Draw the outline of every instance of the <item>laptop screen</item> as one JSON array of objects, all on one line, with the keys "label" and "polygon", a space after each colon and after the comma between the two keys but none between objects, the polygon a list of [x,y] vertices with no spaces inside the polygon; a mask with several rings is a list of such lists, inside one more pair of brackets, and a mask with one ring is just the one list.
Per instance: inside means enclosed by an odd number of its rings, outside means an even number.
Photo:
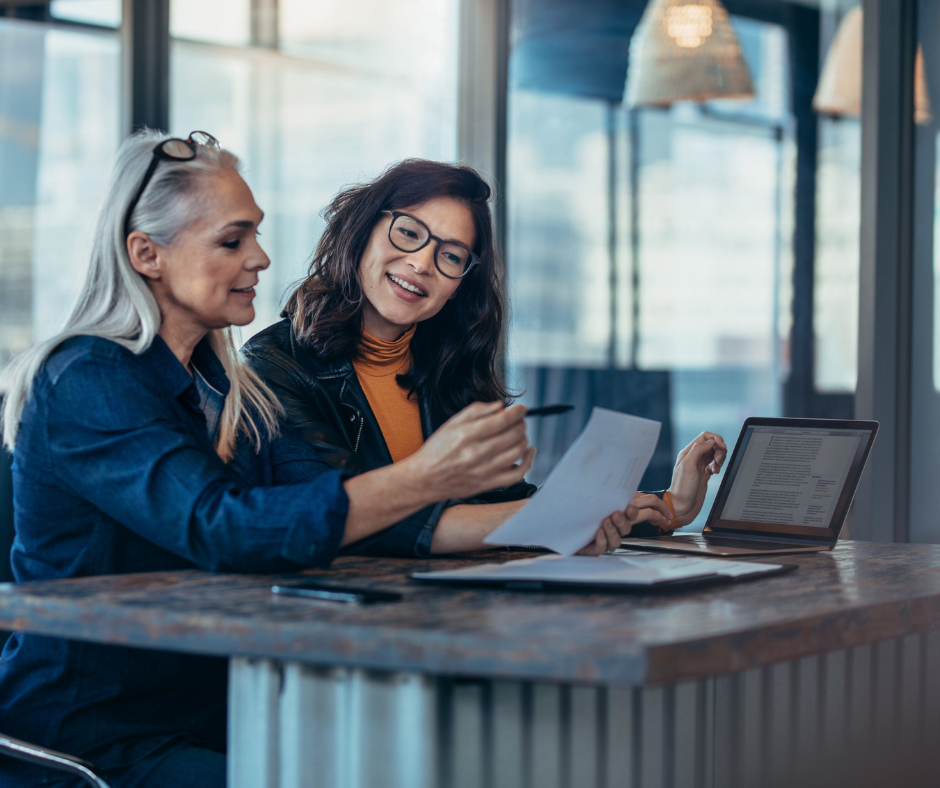
[{"label": "laptop screen", "polygon": [[847,422],[792,419],[747,419],[707,523],[713,529],[740,531],[755,531],[794,537],[806,537],[829,541],[838,536],[869,452],[878,425],[868,422]]}]

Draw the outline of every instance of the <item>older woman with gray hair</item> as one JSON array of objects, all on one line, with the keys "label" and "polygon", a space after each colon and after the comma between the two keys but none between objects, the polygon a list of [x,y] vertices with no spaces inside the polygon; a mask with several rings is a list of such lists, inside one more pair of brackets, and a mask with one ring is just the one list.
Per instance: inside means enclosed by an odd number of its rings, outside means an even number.
[{"label": "older woman with gray hair", "polygon": [[[288,571],[328,566],[341,549],[391,553],[409,539],[420,539],[444,501],[518,483],[532,463],[520,407],[475,403],[454,416],[406,461],[355,476],[323,465],[313,449],[280,422],[280,406],[265,385],[241,362],[229,328],[252,321],[254,287],[269,261],[256,238],[263,215],[238,172],[238,161],[208,134],[195,132],[185,141],[148,131],[129,138],[120,149],[107,200],[98,222],[89,270],[76,307],[59,335],[25,353],[7,369],[4,438],[14,455],[15,542],[11,560],[17,582],[96,575],[198,568],[234,572]],[[103,769],[114,786],[224,786],[225,779],[226,664],[220,659],[121,648],[18,633],[9,640],[0,659],[0,716],[3,733],[83,757]],[[67,785],[33,764],[0,761],[0,783],[6,786]]]}]

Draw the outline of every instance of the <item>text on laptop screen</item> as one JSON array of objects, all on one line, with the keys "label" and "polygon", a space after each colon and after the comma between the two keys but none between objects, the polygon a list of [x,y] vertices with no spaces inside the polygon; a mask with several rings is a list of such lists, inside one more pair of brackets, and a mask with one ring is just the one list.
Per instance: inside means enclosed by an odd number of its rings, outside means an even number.
[{"label": "text on laptop screen", "polygon": [[759,523],[806,528],[829,529],[855,462],[861,462],[870,434],[868,430],[851,430],[752,426],[745,431],[740,459],[730,471],[734,474],[732,486],[717,517],[727,525],[736,522]]}]

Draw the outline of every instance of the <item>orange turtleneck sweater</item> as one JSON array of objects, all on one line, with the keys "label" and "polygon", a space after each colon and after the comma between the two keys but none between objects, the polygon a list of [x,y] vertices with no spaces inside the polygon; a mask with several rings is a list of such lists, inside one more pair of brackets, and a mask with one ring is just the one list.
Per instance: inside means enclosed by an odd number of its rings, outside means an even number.
[{"label": "orange turtleneck sweater", "polygon": [[398,385],[395,375],[407,373],[412,361],[410,342],[415,332],[414,325],[404,335],[394,342],[388,342],[375,337],[363,330],[357,356],[352,363],[359,381],[380,427],[394,462],[398,462],[416,452],[424,442],[419,407],[416,400],[408,398],[408,391]]}]

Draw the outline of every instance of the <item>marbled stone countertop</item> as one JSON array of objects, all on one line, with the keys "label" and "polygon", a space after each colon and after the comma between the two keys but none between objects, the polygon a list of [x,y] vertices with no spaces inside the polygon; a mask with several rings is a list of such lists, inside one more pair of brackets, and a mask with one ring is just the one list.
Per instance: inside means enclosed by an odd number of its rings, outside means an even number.
[{"label": "marbled stone countertop", "polygon": [[297,576],[227,575],[196,571],[112,576],[0,586],[0,627],[99,642],[208,654],[254,656],[313,663],[456,675],[571,682],[658,685],[748,669],[801,657],[940,628],[940,546],[841,542],[833,552],[784,556],[766,560],[800,564],[794,573],[736,584],[652,593],[614,593],[472,589],[421,584],[408,578],[411,572],[457,567],[473,561],[529,557],[497,551],[458,559],[413,560],[341,557],[330,570],[307,572],[339,582],[402,591],[403,602],[358,606],[272,595],[272,581]]}]

